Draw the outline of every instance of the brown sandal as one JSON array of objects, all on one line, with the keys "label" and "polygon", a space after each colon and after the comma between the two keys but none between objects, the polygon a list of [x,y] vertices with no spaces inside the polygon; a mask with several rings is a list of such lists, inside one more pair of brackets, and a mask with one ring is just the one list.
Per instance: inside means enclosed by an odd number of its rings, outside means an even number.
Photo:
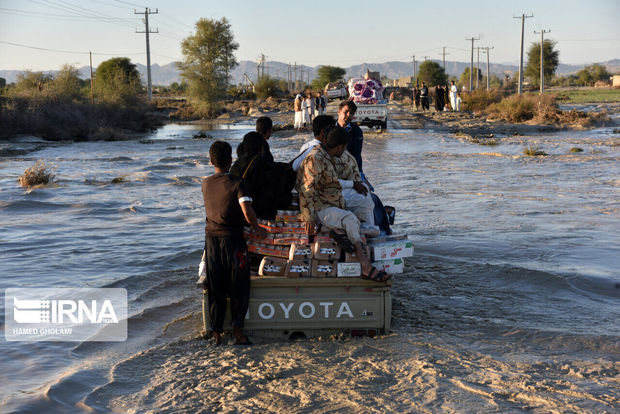
[{"label": "brown sandal", "polygon": [[377,282],[385,282],[389,280],[392,276],[389,274],[383,271],[378,270],[376,267],[372,266],[370,273],[366,274],[362,274],[361,278],[365,279],[370,280]]}]

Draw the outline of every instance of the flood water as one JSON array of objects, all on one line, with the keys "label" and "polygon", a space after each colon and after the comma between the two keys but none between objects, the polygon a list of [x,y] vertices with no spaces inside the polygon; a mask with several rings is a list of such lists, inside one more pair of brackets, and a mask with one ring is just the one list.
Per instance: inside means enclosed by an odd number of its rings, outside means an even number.
[{"label": "flood water", "polygon": [[[199,179],[212,173],[206,153],[214,139],[226,139],[235,148],[250,125],[205,131],[213,138],[191,139],[203,127],[171,124],[137,141],[45,144],[34,138],[0,143],[0,279],[3,287],[120,287],[129,291],[129,340],[117,343],[0,342],[0,412],[21,412],[353,412],[618,412],[620,403],[620,136],[610,128],[529,136],[501,137],[496,147],[473,144],[447,133],[393,128],[380,136],[365,129],[364,170],[385,204],[397,207],[395,233],[408,234],[417,247],[414,257],[406,260],[406,273],[394,277],[392,333],[376,338],[324,338],[292,342],[259,342],[250,348],[215,347],[200,339],[200,292],[194,285],[203,243],[204,214]],[[56,166],[57,185],[28,191],[16,185],[18,176],[39,158]],[[309,133],[285,138],[272,137],[270,144],[276,160],[291,160]],[[521,154],[526,146],[540,146],[549,156],[532,158]],[[584,152],[570,153],[571,147],[580,147]],[[1,311],[4,322],[4,298],[1,294]]]}]

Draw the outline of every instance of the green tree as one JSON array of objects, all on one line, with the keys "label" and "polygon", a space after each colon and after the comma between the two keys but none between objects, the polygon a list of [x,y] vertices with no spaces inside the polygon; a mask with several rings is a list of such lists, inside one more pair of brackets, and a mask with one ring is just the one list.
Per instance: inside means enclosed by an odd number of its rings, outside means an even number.
[{"label": "green tree", "polygon": [[50,89],[51,89],[50,93],[55,99],[59,100],[68,101],[79,100],[82,96],[81,90],[83,86],[83,82],[79,77],[79,71],[74,65],[65,64],[55,76]]},{"label": "green tree", "polygon": [[0,78],[0,89],[4,89],[6,86],[6,79],[1,77]]},{"label": "green tree", "polygon": [[183,93],[187,90],[187,84],[184,82],[179,83],[177,82],[173,82],[170,86],[170,90],[174,93],[178,94]]},{"label": "green tree", "polygon": [[325,65],[318,67],[317,76],[312,83],[313,89],[318,90],[322,90],[329,82],[333,82],[343,78],[346,74],[346,70],[340,67]]},{"label": "green tree", "polygon": [[[543,71],[545,84],[549,84],[559,64],[559,51],[555,49],[556,42],[548,39],[543,41]],[[540,86],[540,43],[532,43],[528,51],[528,59],[526,67],[524,71],[524,76],[528,78],[531,84],[536,86]]]},{"label": "green tree", "polygon": [[279,81],[275,79],[265,75],[256,82],[254,91],[258,99],[265,99],[268,97],[278,97],[282,95]]},{"label": "green tree", "polygon": [[51,75],[44,74],[43,72],[35,72],[27,70],[17,75],[17,78],[14,86],[12,89],[12,93],[19,95],[26,95],[30,96],[37,95],[42,95],[52,81]]},{"label": "green tree", "polygon": [[131,63],[129,58],[119,57],[104,61],[98,66],[94,75],[94,84],[95,98],[102,102],[129,107],[138,104],[142,91],[142,86],[139,73],[135,65]]},{"label": "green tree", "polygon": [[226,18],[218,20],[202,18],[196,23],[196,31],[182,41],[181,46],[184,57],[182,62],[177,63],[181,76],[188,84],[188,96],[199,105],[199,109],[204,109],[208,115],[213,115],[217,100],[224,98],[230,76],[228,72],[238,64],[233,52],[240,46],[235,41],[229,22]]},{"label": "green tree", "polygon": [[425,82],[429,86],[433,86],[446,84],[448,81],[448,77],[445,72],[441,65],[436,62],[430,60],[426,60],[420,64],[418,71],[418,78],[420,82]]},{"label": "green tree", "polygon": [[[481,70],[480,73],[476,67],[473,68],[473,75],[472,80],[473,84],[472,87],[475,88],[476,84],[476,76],[478,76],[478,83],[480,89],[483,85],[486,89],[486,79],[484,84],[483,81],[484,78]],[[458,84],[465,86],[469,91],[470,72],[470,68],[466,67],[459,79]]]},{"label": "green tree", "polygon": [[578,83],[585,86],[592,86],[596,82],[600,80],[609,80],[611,74],[607,70],[605,66],[596,63],[591,65],[587,66],[583,69],[577,72]]}]

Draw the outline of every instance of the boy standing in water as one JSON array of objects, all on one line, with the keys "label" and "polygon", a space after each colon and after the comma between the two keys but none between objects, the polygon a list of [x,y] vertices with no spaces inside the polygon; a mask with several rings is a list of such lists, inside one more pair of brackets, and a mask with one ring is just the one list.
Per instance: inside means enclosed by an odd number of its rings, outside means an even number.
[{"label": "boy standing in water", "polygon": [[252,200],[245,180],[239,177],[231,176],[228,172],[232,163],[231,146],[224,141],[216,141],[211,146],[209,152],[211,162],[216,173],[202,180],[202,190],[206,216],[205,236],[206,282],[210,328],[217,345],[221,344],[221,338],[228,297],[230,296],[233,333],[236,345],[247,345],[251,343],[242,331],[245,316],[249,305],[250,277],[247,247],[242,233],[246,220],[260,237],[266,237],[266,231],[259,226],[252,205]]}]

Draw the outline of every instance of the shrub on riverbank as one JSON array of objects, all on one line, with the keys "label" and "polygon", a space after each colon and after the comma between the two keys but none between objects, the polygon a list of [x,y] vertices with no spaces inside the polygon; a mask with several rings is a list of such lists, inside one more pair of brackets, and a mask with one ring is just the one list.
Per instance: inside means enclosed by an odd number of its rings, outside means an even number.
[{"label": "shrub on riverbank", "polygon": [[473,92],[468,94],[464,94],[463,99],[463,109],[468,111],[477,112],[483,111],[491,105],[497,103],[501,101],[504,95],[499,91],[494,89],[488,90],[478,89]]},{"label": "shrub on riverbank", "polygon": [[49,184],[53,182],[55,178],[54,168],[45,164],[42,160],[38,160],[34,165],[26,169],[24,173],[18,178],[18,183],[23,187],[30,187],[38,185],[45,185]]},{"label": "shrub on riverbank", "polygon": [[22,96],[20,97],[0,97],[0,122],[3,126],[0,130],[0,136],[5,138],[19,134],[31,134],[48,140],[57,141],[63,140],[84,141],[104,139],[108,140],[123,139],[130,132],[148,132],[163,124],[164,117],[152,111],[151,107],[146,104],[138,105],[132,108],[127,108],[106,104],[92,104],[76,101],[61,101],[45,96]]},{"label": "shrub on riverbank", "polygon": [[533,119],[536,113],[536,101],[529,95],[513,95],[502,99],[500,102],[489,105],[486,111],[492,119],[497,119],[515,123],[527,121]]}]

